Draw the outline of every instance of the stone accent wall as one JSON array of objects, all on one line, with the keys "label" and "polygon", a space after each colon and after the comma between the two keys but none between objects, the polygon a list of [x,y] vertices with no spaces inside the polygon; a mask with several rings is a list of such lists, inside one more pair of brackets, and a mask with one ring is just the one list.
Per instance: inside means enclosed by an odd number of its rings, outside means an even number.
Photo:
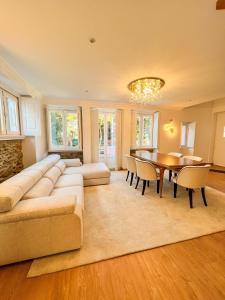
[{"label": "stone accent wall", "polygon": [[23,164],[22,159],[23,159],[22,148],[22,141],[20,140],[8,140],[4,141],[0,141],[0,183],[14,175],[20,172],[23,168]]},{"label": "stone accent wall", "polygon": [[60,151],[59,152],[55,151],[57,152],[52,153],[54,152],[47,153],[50,155],[51,154],[59,154],[63,160],[64,159],[79,158],[82,163],[83,163],[83,151],[64,151],[66,152]]}]

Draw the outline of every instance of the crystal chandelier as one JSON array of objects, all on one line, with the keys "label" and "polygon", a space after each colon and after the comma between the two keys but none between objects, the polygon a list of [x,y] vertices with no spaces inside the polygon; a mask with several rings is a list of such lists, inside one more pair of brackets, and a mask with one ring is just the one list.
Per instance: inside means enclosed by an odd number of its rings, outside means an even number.
[{"label": "crystal chandelier", "polygon": [[140,78],[133,81],[128,84],[128,89],[129,89],[131,93],[131,97],[130,102],[134,103],[147,104],[155,100],[159,97],[160,93],[159,92],[161,88],[165,85],[165,81],[163,79],[155,77],[143,77],[145,78]]}]

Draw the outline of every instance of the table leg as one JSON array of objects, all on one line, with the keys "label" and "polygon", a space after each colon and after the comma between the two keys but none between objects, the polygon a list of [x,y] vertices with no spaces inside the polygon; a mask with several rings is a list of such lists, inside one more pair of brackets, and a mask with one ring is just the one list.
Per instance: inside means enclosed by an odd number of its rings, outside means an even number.
[{"label": "table leg", "polygon": [[162,198],[163,183],[164,176],[165,168],[162,168],[161,166],[160,171],[160,198]]}]

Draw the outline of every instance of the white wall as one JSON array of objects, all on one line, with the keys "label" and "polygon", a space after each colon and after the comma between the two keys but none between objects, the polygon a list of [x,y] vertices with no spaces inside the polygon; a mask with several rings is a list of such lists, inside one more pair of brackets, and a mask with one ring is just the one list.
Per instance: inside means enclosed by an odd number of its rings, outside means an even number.
[{"label": "white wall", "polygon": [[46,117],[45,106],[41,98],[40,100],[39,98],[40,112],[40,125],[39,136],[38,134],[35,138],[35,151],[36,161],[38,161],[47,156],[48,151],[47,146],[47,138],[46,121]]},{"label": "white wall", "polygon": [[224,166],[225,168],[225,139],[224,135],[225,121],[225,112],[219,112],[221,113],[217,113],[217,118],[215,136],[215,143],[214,150],[213,163],[220,166]]},{"label": "white wall", "polygon": [[[58,105],[67,105],[82,106],[83,145],[83,154],[85,163],[91,162],[91,151],[92,147],[91,142],[91,108],[107,108],[122,109],[122,151],[123,167],[125,167],[124,155],[129,152],[129,151],[132,146],[132,110],[159,111],[159,131],[158,148],[159,152],[167,153],[171,151],[181,151],[180,145],[181,131],[181,122],[196,122],[195,144],[194,151],[194,155],[202,157],[205,161],[212,162],[212,155],[214,147],[215,116],[215,112],[221,111],[225,106],[225,99],[221,100],[213,101],[180,110],[168,110],[153,106],[149,110],[148,106],[141,106],[125,103],[98,101],[85,101],[62,99],[44,98],[42,103],[46,106],[47,104]],[[43,146],[41,153],[46,153],[47,149],[46,141],[45,141],[47,135],[40,137],[40,146]],[[173,120],[174,131],[172,133],[165,130],[165,124],[169,123],[170,120]]]},{"label": "white wall", "polygon": [[40,132],[38,136],[30,136],[25,138],[22,143],[23,160],[24,168],[34,163],[38,160],[42,159],[47,153],[46,137],[45,120],[45,116],[42,101],[42,97],[38,90],[34,88],[17,73],[17,71],[12,68],[5,60],[0,57],[0,86],[19,96],[21,94],[26,94],[31,96],[39,102],[40,108],[41,113]]},{"label": "white wall", "polygon": [[[178,151],[179,147],[180,135],[179,121],[176,120],[176,117],[180,115],[180,111],[159,110],[158,107],[154,107],[154,110],[147,107],[137,106],[127,103],[110,102],[96,101],[82,101],[59,99],[45,98],[44,101],[45,104],[60,105],[67,105],[82,106],[82,116],[83,138],[83,154],[85,163],[91,162],[91,108],[107,108],[122,109],[122,166],[125,167],[125,163],[124,158],[125,154],[129,153],[132,143],[132,132],[131,128],[132,126],[131,122],[132,118],[132,110],[140,110],[155,111],[160,111],[159,120],[159,151],[164,152],[174,151]],[[165,123],[168,123],[171,118],[175,119],[174,126],[175,124],[175,130],[173,134],[165,131],[163,127]]]},{"label": "white wall", "polygon": [[25,168],[35,163],[36,161],[36,156],[35,154],[36,152],[35,137],[27,137],[23,140],[22,141],[22,146],[23,160],[23,164]]},{"label": "white wall", "polygon": [[213,102],[208,102],[206,103],[190,107],[182,110],[181,115],[181,121],[188,122],[196,122],[195,142],[194,149],[194,155],[202,157],[202,158],[207,161],[211,158],[209,157],[211,142],[211,132],[213,129],[213,122],[214,124],[213,115]]}]

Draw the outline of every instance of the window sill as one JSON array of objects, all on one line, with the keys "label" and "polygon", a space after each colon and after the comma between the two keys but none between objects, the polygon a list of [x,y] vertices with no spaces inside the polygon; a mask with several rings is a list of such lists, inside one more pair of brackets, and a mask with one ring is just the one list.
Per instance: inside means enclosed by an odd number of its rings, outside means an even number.
[{"label": "window sill", "polygon": [[194,147],[182,146],[180,146],[180,149],[194,149]]},{"label": "window sill", "polygon": [[75,149],[77,150],[73,149],[57,149],[53,150],[48,150],[49,153],[64,152],[81,152],[84,150],[80,149]]},{"label": "window sill", "polygon": [[25,136],[23,135],[0,135],[0,141],[9,140],[21,140],[25,139]]}]

